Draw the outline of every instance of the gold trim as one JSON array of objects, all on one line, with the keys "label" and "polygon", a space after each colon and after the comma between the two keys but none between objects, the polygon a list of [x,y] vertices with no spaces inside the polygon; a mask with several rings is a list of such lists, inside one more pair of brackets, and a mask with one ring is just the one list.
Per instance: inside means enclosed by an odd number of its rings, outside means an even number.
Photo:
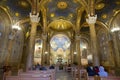
[{"label": "gold trim", "polygon": [[51,26],[51,25],[57,22],[65,22],[69,24],[70,25],[72,26],[70,27],[74,29],[75,27],[71,22],[66,20],[60,19],[59,20],[55,20],[53,21],[49,24],[48,25],[48,30]]},{"label": "gold trim", "polygon": [[5,12],[8,16],[10,20],[11,26],[13,22],[12,23],[12,19],[9,13],[5,7],[0,6],[0,7],[4,12],[5,10]]},{"label": "gold trim", "polygon": [[[109,28],[108,25],[107,25],[104,23],[100,21],[96,21],[96,23],[94,23],[100,25],[104,28],[109,32]],[[88,25],[88,27],[90,26],[86,23],[88,22],[84,22],[81,26],[82,28],[84,25]]]},{"label": "gold trim", "polygon": [[120,12],[120,10],[119,10],[115,12],[113,16],[108,23],[109,27],[109,29],[112,27],[110,26],[115,18],[117,14],[118,15]]}]

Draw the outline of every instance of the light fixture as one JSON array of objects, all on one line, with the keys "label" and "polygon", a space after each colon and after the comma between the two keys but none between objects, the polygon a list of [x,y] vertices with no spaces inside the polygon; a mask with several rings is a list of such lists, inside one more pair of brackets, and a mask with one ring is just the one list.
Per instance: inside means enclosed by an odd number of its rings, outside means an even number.
[{"label": "light fixture", "polygon": [[87,49],[87,46],[85,45],[84,44],[83,49]]},{"label": "light fixture", "polygon": [[89,60],[92,60],[92,56],[93,57],[91,54],[87,56],[88,61]]},{"label": "light fixture", "polygon": [[46,52],[45,50],[45,54],[48,54],[47,50]]},{"label": "light fixture", "polygon": [[74,54],[77,54],[77,52],[74,52]]}]

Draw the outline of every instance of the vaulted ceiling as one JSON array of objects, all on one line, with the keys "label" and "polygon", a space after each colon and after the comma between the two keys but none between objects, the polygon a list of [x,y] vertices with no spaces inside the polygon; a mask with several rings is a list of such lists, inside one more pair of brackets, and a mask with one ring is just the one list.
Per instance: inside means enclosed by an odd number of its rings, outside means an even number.
[{"label": "vaulted ceiling", "polygon": [[[46,0],[46,3],[43,5],[46,9],[47,24],[48,24],[55,20],[62,19],[66,20],[69,22],[64,21],[63,20],[64,24],[68,24],[70,21],[73,25],[74,24],[76,23],[76,20],[78,15],[77,13],[78,9],[82,8],[83,6],[83,4],[88,4],[89,0],[84,0],[85,3],[82,4],[81,1],[83,0]],[[27,17],[29,17],[29,13],[31,12],[32,0],[1,0],[0,3],[0,5],[5,7],[6,9],[10,14],[13,20],[18,20],[23,19]],[[95,14],[97,14],[98,18],[98,20],[102,22],[107,23],[116,11],[120,10],[120,0],[95,0]],[[86,16],[86,12],[84,11],[82,15],[82,17],[81,24],[85,22]],[[53,29],[57,29],[55,28],[61,29],[60,28],[58,28],[59,26],[58,27],[53,27]],[[40,15],[41,19],[41,21],[43,16],[42,14]],[[67,25],[69,26],[71,24]],[[62,29],[67,29],[65,28],[64,28]],[[41,23],[42,25],[42,20]],[[56,20],[55,24],[56,22],[57,22]],[[55,26],[57,25],[53,25]],[[41,11],[40,12],[41,14]]]}]

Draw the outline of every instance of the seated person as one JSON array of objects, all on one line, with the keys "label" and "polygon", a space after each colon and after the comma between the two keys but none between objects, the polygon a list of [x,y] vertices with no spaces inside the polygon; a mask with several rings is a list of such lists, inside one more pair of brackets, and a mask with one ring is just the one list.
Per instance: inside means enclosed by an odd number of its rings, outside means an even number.
[{"label": "seated person", "polygon": [[52,65],[48,68],[50,69],[54,69],[56,68]]},{"label": "seated person", "polygon": [[99,68],[99,72],[98,73],[100,77],[107,77],[108,75],[109,74],[105,71],[103,66],[100,66]]},{"label": "seated person", "polygon": [[32,70],[36,70],[36,66],[34,64],[32,67]]},{"label": "seated person", "polygon": [[94,70],[98,75],[99,69],[99,68],[100,67],[96,66],[95,65]]},{"label": "seated person", "polygon": [[35,66],[36,70],[39,70],[41,66],[40,65],[38,62]]},{"label": "seated person", "polygon": [[47,70],[47,68],[43,66],[42,67],[41,65],[40,70]]},{"label": "seated person", "polygon": [[93,76],[98,75],[94,70],[92,64],[93,63],[89,64],[89,66],[87,68],[88,76]]}]

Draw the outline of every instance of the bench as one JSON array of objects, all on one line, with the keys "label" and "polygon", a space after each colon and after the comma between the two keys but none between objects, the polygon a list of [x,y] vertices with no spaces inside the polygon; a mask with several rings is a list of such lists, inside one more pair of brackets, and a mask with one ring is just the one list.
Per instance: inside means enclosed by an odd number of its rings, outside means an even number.
[{"label": "bench", "polygon": [[5,80],[20,80],[19,76],[7,76],[6,75]]}]

